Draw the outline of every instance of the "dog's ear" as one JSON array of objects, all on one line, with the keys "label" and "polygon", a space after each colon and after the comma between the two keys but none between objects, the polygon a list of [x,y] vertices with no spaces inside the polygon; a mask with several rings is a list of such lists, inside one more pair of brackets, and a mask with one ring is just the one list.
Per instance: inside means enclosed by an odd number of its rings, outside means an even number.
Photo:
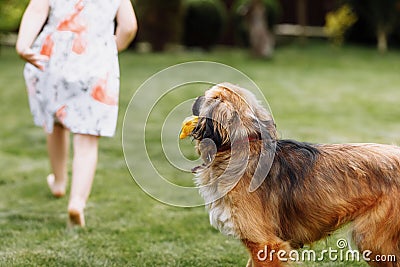
[{"label": "dog's ear", "polygon": [[222,138],[218,130],[216,130],[221,128],[222,127],[218,127],[219,122],[213,120],[212,118],[208,117],[206,119],[205,126],[205,130],[203,135],[203,139],[205,139],[207,138],[212,140],[217,148],[221,146],[222,144]]},{"label": "dog's ear", "polygon": [[249,186],[249,191],[252,192],[256,190],[263,182],[267,176],[270,170],[274,160],[276,149],[277,141],[276,132],[276,128],[275,124],[273,120],[261,121],[256,122],[256,128],[263,145],[263,149],[259,156],[258,163]]}]

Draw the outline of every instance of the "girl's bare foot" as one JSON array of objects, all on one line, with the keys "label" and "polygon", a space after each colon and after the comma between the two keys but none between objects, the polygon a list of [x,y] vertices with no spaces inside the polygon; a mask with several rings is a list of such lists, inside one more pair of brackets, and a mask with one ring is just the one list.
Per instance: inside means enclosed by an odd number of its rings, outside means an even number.
[{"label": "girl's bare foot", "polygon": [[54,174],[49,174],[47,177],[47,183],[51,192],[52,193],[54,197],[59,198],[64,196],[65,195],[66,187],[65,183],[63,184],[56,184],[55,182],[55,178]]},{"label": "girl's bare foot", "polygon": [[83,227],[85,226],[84,209],[85,205],[84,201],[81,200],[77,198],[71,199],[68,207],[68,211],[69,217],[68,226],[72,227],[73,226],[78,226]]}]

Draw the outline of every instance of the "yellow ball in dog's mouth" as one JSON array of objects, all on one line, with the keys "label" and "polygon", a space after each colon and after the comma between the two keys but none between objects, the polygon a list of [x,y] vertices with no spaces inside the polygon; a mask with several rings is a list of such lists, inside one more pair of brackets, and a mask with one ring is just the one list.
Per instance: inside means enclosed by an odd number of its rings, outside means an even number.
[{"label": "yellow ball in dog's mouth", "polygon": [[198,122],[199,117],[193,115],[186,118],[185,119],[182,124],[179,138],[182,139],[183,139],[190,135],[190,134],[194,129],[196,126]]}]

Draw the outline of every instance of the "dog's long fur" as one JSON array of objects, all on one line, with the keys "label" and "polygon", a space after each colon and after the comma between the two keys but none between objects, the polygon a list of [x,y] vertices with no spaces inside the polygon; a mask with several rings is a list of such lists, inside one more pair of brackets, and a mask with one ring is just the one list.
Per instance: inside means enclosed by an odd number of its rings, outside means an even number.
[{"label": "dog's long fur", "polygon": [[[214,86],[199,97],[193,106],[193,114],[199,116],[198,123],[191,136],[197,141],[197,149],[204,161],[203,165],[195,169],[197,183],[208,208],[211,224],[225,234],[239,238],[248,249],[250,254],[249,266],[280,266],[284,265],[275,257],[262,261],[257,258],[257,253],[264,248],[277,251],[295,249],[325,237],[345,224],[350,223],[353,239],[360,251],[371,250],[373,255],[395,255],[400,261],[400,148],[395,146],[372,144],[323,144],[315,145],[289,140],[278,140],[274,120],[249,91],[228,83],[224,83]],[[249,187],[258,164],[268,167],[261,184],[255,191],[250,192]],[[400,266],[400,262],[368,262],[373,266]]]}]

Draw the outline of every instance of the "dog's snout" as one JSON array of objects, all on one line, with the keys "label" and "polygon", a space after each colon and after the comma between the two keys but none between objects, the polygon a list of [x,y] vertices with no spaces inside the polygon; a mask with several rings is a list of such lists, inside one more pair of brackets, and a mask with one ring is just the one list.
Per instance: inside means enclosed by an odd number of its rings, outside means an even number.
[{"label": "dog's snout", "polygon": [[200,110],[200,108],[202,104],[204,101],[205,97],[203,96],[199,96],[194,103],[192,107],[192,114],[196,116],[199,116]]}]

